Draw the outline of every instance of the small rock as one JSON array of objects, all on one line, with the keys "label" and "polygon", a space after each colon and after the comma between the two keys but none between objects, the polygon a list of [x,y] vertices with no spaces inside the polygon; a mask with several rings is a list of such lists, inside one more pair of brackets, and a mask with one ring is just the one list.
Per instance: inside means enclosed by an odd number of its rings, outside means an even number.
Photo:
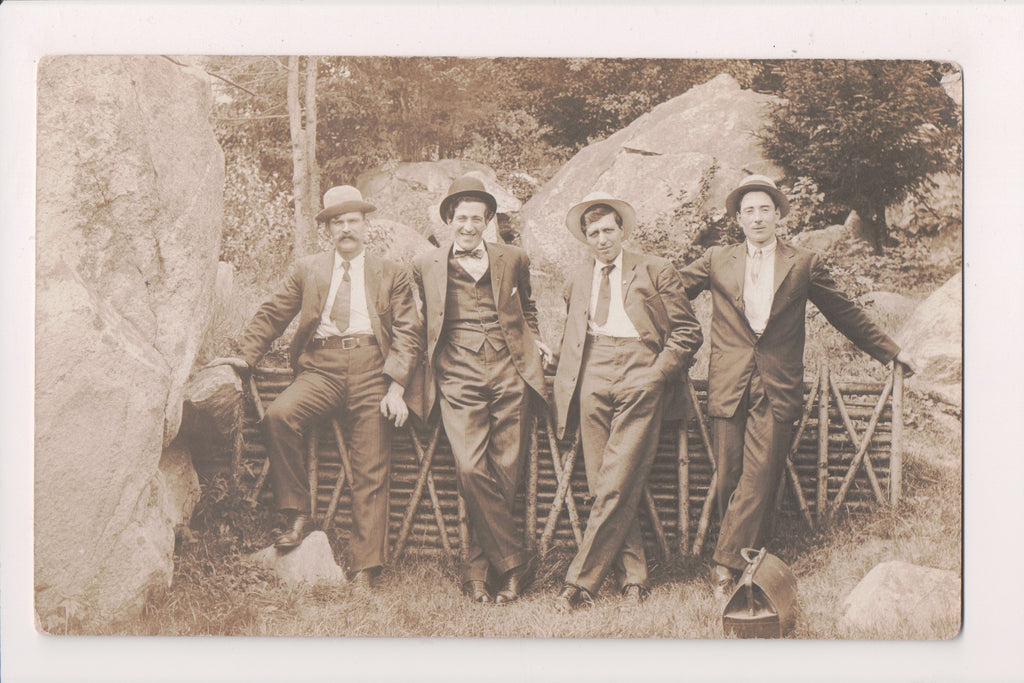
[{"label": "small rock", "polygon": [[321,531],[314,531],[308,535],[298,547],[286,553],[281,553],[272,545],[251,555],[249,559],[262,567],[273,570],[288,586],[293,587],[303,584],[339,584],[347,582],[340,566],[336,563],[326,534]]},{"label": "small rock", "polygon": [[843,603],[844,613],[839,623],[839,630],[847,636],[891,637],[896,638],[921,638],[954,637],[959,630],[961,603],[961,580],[956,572],[920,566],[900,561],[890,561],[877,564],[849,594]]}]

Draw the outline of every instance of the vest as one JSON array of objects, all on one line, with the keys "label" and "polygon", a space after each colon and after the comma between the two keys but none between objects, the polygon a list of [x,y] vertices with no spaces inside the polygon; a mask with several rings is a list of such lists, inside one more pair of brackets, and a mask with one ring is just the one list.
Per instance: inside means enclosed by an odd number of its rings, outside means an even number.
[{"label": "vest", "polygon": [[503,350],[506,346],[505,339],[499,325],[497,312],[491,282],[491,270],[489,266],[479,281],[474,281],[473,277],[457,263],[453,256],[448,257],[448,284],[445,305],[445,323],[441,336],[449,342],[478,353],[486,340],[494,350]]}]

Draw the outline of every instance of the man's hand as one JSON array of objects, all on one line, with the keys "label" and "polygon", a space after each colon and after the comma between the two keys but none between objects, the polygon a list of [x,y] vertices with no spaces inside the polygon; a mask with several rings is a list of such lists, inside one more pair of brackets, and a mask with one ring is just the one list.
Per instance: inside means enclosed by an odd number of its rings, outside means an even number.
[{"label": "man's hand", "polygon": [[232,367],[239,373],[244,375],[249,373],[252,369],[246,361],[237,357],[218,357],[206,364],[203,369],[206,369],[223,365],[228,365]]},{"label": "man's hand", "polygon": [[542,367],[547,367],[553,362],[553,354],[550,348],[542,341],[538,339],[534,341],[541,357]]},{"label": "man's hand", "polygon": [[381,413],[388,419],[393,419],[394,423],[396,427],[402,427],[408,419],[409,411],[404,399],[404,387],[396,382],[392,381],[387,392],[380,405]]},{"label": "man's hand", "polygon": [[900,350],[894,360],[894,362],[902,365],[903,367],[904,376],[909,377],[915,374],[917,370],[916,364],[916,360],[911,357],[906,351]]}]

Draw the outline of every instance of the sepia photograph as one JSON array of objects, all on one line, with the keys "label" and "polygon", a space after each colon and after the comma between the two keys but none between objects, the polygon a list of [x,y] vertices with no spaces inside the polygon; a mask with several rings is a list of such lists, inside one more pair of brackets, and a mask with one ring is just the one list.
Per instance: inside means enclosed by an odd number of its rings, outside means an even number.
[{"label": "sepia photograph", "polygon": [[[971,98],[973,42],[956,50],[828,50],[672,49],[547,49],[505,37],[500,50],[395,41],[422,15],[440,30],[502,19],[500,8],[418,15],[391,6],[388,30],[347,49],[322,39],[287,44],[159,39],[147,48],[36,41],[24,107],[28,240],[14,245],[28,280],[27,417],[15,445],[22,510],[5,501],[4,632],[15,604],[32,652],[99,648],[137,660],[143,649],[197,645],[219,664],[196,675],[164,669],[151,680],[243,680],[222,655],[233,647],[274,656],[246,680],[320,679],[333,652],[349,655],[354,680],[494,679],[632,680],[628,659],[656,647],[645,667],[707,647],[696,680],[813,679],[814,671],[778,667],[789,647],[807,647],[825,676],[837,647],[884,648],[875,666],[927,652],[952,659],[987,613],[972,618],[964,568],[995,560],[971,545],[993,531],[964,526],[971,497],[1012,505],[969,479],[963,356],[968,329],[969,246],[986,228],[964,219],[973,140],[964,123],[989,100]],[[978,681],[1021,669],[1020,655],[1006,651]],[[767,649],[767,659],[751,671],[724,663]],[[1002,605],[1019,615],[1021,589],[1009,588]],[[675,680],[682,672],[653,667],[646,680]],[[875,679],[905,680],[902,662]],[[80,679],[121,680],[119,668]],[[11,568],[11,541],[29,552]],[[616,669],[601,670],[603,652],[616,654]],[[9,575],[25,584],[12,602]]]}]

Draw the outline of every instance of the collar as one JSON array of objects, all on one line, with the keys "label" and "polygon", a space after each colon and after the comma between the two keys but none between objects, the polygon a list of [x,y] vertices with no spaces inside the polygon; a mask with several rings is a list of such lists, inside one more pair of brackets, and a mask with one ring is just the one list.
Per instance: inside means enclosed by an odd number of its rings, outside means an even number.
[{"label": "collar", "polygon": [[[358,255],[349,261],[350,267],[350,271],[354,268],[362,269],[365,261],[365,248]],[[334,269],[339,271],[342,267],[343,257],[335,250],[334,255]]]},{"label": "collar", "polygon": [[623,250],[620,249],[619,253],[613,261],[609,264],[604,263],[595,257],[594,269],[594,273],[600,273],[604,266],[609,265],[614,265],[617,270],[621,273],[622,272]]},{"label": "collar", "polygon": [[[464,250],[459,246],[458,243],[453,240],[448,250],[448,256],[453,258],[455,249]],[[478,248],[482,250],[485,256],[487,253],[487,249],[485,245],[485,240],[481,239],[477,245],[471,249],[464,251],[470,251]]]},{"label": "collar", "polygon": [[774,237],[771,243],[763,247],[754,247],[749,241],[745,241],[747,255],[752,256],[759,249],[761,250],[764,256],[772,256],[774,253],[778,244],[778,239]]}]

